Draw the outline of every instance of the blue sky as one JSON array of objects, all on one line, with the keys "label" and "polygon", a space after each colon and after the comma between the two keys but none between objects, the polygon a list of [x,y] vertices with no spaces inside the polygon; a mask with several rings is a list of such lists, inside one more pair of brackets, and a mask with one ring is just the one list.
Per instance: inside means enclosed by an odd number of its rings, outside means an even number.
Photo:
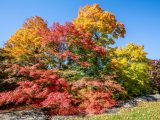
[{"label": "blue sky", "polygon": [[145,46],[145,51],[148,52],[148,58],[155,59],[159,59],[160,57],[160,4],[160,0],[0,0],[0,47],[4,46],[3,45],[16,30],[19,29],[24,22],[26,18],[37,15],[43,18],[48,21],[50,26],[53,22],[59,22],[63,24],[66,21],[70,21],[76,17],[79,7],[87,4],[91,4],[98,3],[104,9],[111,12],[116,15],[117,20],[122,22],[125,24],[127,33],[124,39],[118,39],[116,45],[119,46],[123,46],[128,43],[131,42]]}]

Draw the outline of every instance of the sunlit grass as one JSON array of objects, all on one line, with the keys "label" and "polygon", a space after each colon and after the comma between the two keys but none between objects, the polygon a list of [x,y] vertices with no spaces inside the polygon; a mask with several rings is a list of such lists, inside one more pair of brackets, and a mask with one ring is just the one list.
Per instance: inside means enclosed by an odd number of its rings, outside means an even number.
[{"label": "sunlit grass", "polygon": [[136,107],[132,108],[125,108],[121,109],[118,113],[114,114],[115,113],[111,114],[105,114],[92,116],[88,117],[80,118],[75,118],[71,120],[160,120],[160,102],[143,102],[141,103]]}]

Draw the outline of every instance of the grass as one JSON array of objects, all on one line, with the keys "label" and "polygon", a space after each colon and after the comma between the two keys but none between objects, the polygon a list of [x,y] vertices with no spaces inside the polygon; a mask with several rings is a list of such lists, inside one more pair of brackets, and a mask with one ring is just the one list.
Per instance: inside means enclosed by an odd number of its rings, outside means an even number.
[{"label": "grass", "polygon": [[110,114],[95,115],[93,116],[80,118],[68,119],[71,120],[160,120],[160,102],[144,102],[140,103],[137,107],[131,108],[122,108],[118,113]]}]

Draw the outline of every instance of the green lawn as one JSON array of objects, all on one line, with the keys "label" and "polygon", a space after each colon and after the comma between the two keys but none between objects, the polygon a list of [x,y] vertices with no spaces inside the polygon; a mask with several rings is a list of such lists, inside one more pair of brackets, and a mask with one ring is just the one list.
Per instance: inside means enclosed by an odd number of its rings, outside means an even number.
[{"label": "green lawn", "polygon": [[107,114],[97,115],[88,117],[73,119],[69,119],[72,120],[160,120],[160,102],[144,102],[140,103],[137,107],[124,109],[124,108],[119,111],[118,113],[114,114]]}]

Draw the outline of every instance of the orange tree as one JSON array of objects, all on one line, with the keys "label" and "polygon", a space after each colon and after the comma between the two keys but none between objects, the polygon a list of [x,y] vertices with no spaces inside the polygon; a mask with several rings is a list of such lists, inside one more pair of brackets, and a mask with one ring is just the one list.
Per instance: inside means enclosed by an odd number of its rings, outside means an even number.
[{"label": "orange tree", "polygon": [[13,59],[9,62],[14,63],[16,63],[24,65],[32,65],[42,61],[41,57],[42,58],[45,58],[44,55],[45,54],[44,49],[46,48],[42,48],[41,43],[41,37],[38,33],[39,29],[48,29],[47,27],[47,23],[41,18],[37,16],[27,19],[26,21],[23,25],[23,27],[16,31],[14,35],[12,35],[6,43],[3,49],[4,50],[6,55],[11,57]]}]

